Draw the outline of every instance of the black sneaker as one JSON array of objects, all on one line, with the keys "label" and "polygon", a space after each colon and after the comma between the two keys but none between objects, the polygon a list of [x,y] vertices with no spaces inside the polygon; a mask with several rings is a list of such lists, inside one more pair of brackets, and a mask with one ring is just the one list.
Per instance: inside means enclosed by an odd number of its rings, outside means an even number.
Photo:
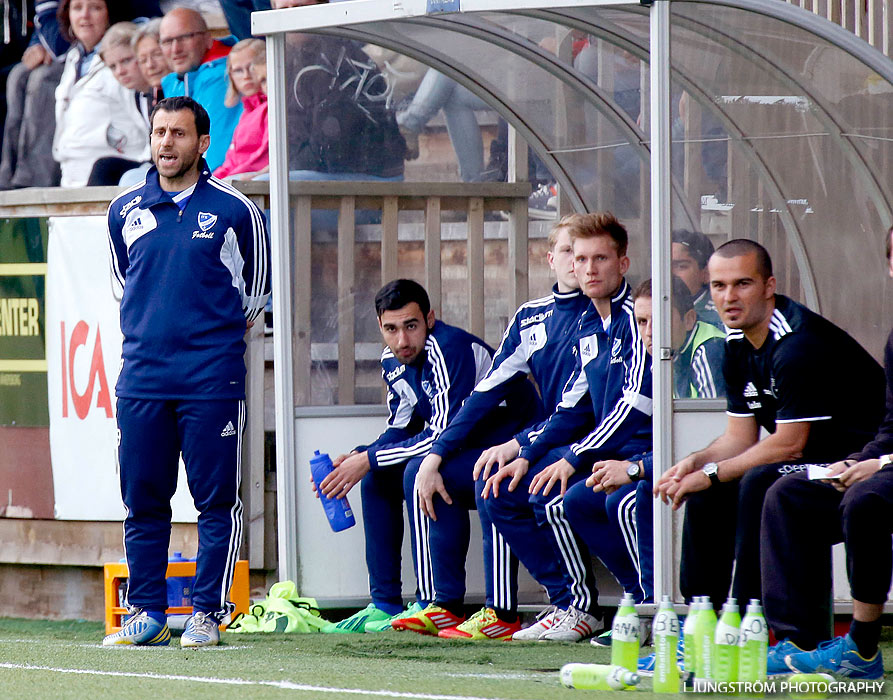
[{"label": "black sneaker", "polygon": [[613,630],[609,629],[599,635],[592,637],[590,641],[591,645],[601,647],[611,647],[612,641],[612,631]]}]

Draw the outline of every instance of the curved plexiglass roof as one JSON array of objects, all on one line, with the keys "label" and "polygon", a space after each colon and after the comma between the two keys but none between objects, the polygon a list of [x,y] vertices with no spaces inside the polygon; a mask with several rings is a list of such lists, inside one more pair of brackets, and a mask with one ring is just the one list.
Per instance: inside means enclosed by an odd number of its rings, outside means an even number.
[{"label": "curved plexiglass roof", "polygon": [[[848,32],[812,14],[776,0],[732,0],[701,2],[673,0],[671,7],[672,226],[702,229],[714,238],[749,237],[762,241],[773,254],[781,291],[809,304],[852,332],[878,355],[889,330],[889,303],[881,258],[883,230],[893,221],[890,178],[893,149],[893,63]],[[649,263],[649,8],[634,4],[463,1],[461,13],[426,14],[423,0],[388,3],[361,1],[254,14],[254,29],[259,35],[305,30],[336,34],[391,49],[433,67],[470,89],[517,129],[553,175],[577,210],[611,209],[625,220],[632,235],[634,271],[647,276]]]}]

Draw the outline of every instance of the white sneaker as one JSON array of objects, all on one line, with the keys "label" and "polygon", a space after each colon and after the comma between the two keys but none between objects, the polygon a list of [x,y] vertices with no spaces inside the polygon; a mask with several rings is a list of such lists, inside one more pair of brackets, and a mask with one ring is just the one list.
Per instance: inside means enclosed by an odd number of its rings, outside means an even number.
[{"label": "white sneaker", "polygon": [[187,621],[182,635],[180,641],[182,647],[197,647],[216,646],[219,642],[219,631],[218,622],[212,615],[201,612],[195,612]]},{"label": "white sneaker", "polygon": [[601,630],[602,626],[598,619],[592,615],[570,606],[564,613],[558,623],[538,637],[539,641],[553,641],[578,642],[591,636]]},{"label": "white sneaker", "polygon": [[540,639],[541,635],[552,628],[559,622],[565,611],[555,606],[549,606],[539,613],[534,624],[517,632],[512,635],[512,640],[519,641],[534,641]]}]

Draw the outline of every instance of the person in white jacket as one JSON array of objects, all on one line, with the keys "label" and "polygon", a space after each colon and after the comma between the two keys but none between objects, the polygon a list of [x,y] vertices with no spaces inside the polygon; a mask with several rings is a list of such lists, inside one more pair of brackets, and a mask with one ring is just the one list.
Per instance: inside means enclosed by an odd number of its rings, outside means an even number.
[{"label": "person in white jacket", "polygon": [[63,2],[59,14],[60,23],[75,43],[65,56],[65,65],[60,83],[56,91],[56,124],[52,155],[61,166],[61,186],[72,188],[86,185],[94,162],[101,157],[115,156],[136,161],[149,160],[149,143],[145,122],[136,108],[132,91],[120,84],[98,54],[97,48],[109,25],[111,11],[107,0],[79,0],[71,2]]}]

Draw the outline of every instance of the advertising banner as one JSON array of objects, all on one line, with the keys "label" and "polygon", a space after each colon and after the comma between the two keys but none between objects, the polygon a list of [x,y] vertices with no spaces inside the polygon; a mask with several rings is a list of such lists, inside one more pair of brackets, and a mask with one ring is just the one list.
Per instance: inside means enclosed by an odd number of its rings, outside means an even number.
[{"label": "advertising banner", "polygon": [[0,426],[31,427],[47,426],[44,290],[46,270],[46,230],[39,219],[1,219],[0,224]]},{"label": "advertising banner", "polygon": [[[50,446],[55,497],[55,518],[69,520],[122,520],[125,515],[120,493],[117,463],[117,434],[114,391],[121,360],[122,336],[120,331],[118,304],[112,293],[105,217],[57,217],[49,220],[46,321],[47,335],[47,375],[50,427]],[[179,484],[172,507],[175,521],[195,521],[197,514],[193,508],[181,462]]]}]

